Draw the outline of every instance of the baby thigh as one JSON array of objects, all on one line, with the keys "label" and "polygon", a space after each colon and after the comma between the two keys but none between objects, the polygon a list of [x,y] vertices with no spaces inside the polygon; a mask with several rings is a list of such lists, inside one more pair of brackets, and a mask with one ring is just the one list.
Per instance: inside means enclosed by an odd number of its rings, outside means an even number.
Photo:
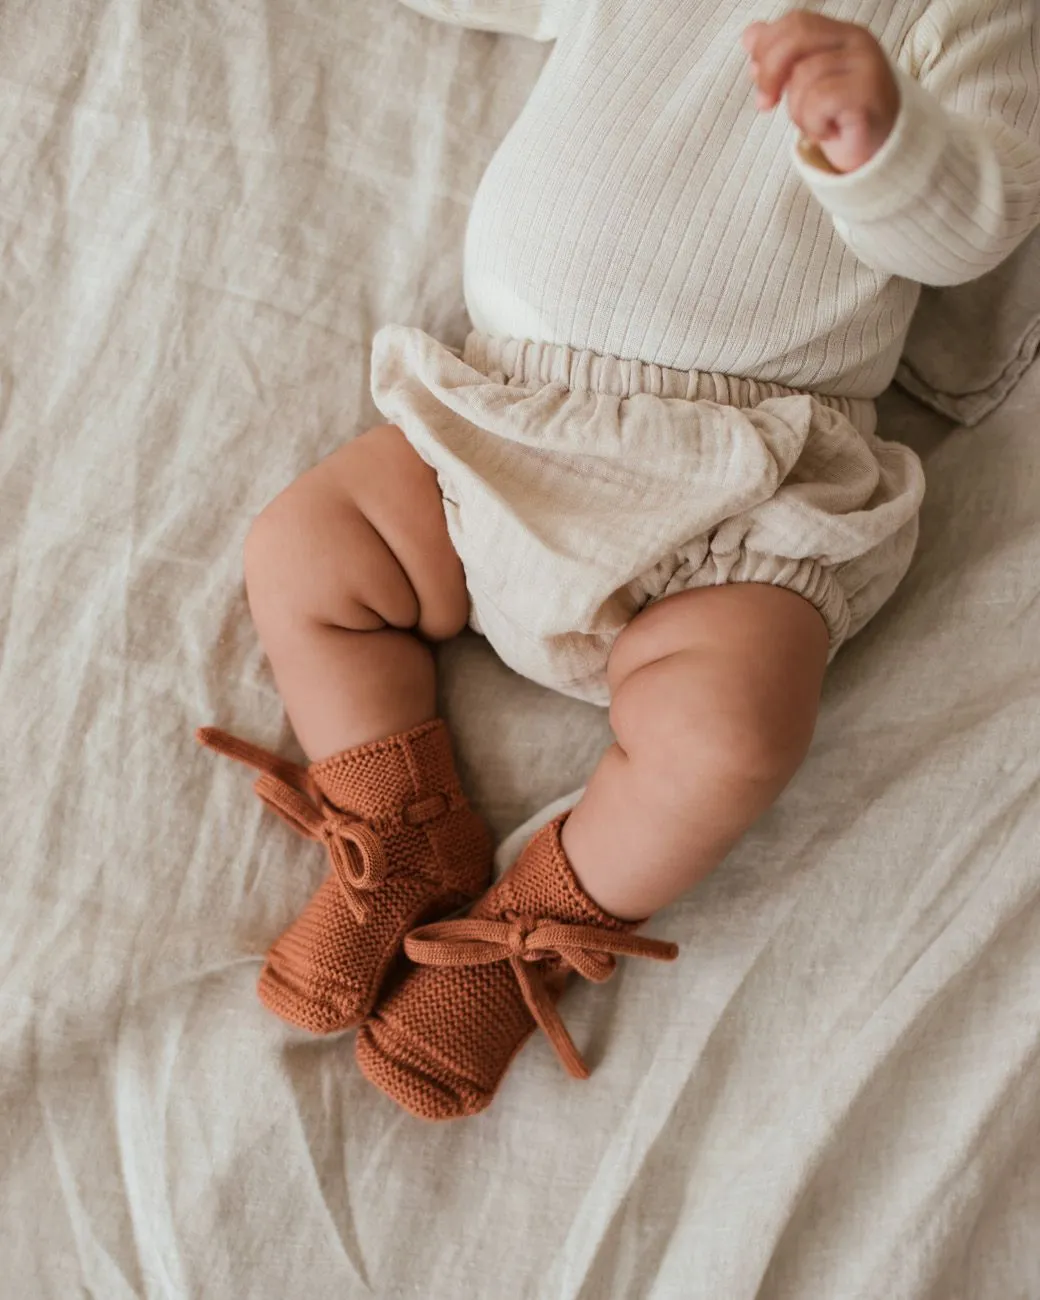
[{"label": "baby thigh", "polygon": [[434,668],[426,642],[445,639],[460,632],[468,619],[468,599],[462,567],[449,539],[436,477],[395,426],[383,426],[356,438],[299,478],[263,511],[252,526],[245,548],[246,582],[251,611],[285,703],[304,749],[314,757],[417,725],[432,708]]},{"label": "baby thigh", "polygon": [[616,742],[605,755],[564,830],[564,845],[580,879],[600,905],[622,917],[641,918],[674,900],[715,867],[749,826],[770,806],[800,766],[811,741],[828,653],[828,634],[822,618],[807,601],[789,591],[768,585],[744,584],[688,591],[655,604],[636,618],[617,641],[607,670],[612,694],[611,720]]}]

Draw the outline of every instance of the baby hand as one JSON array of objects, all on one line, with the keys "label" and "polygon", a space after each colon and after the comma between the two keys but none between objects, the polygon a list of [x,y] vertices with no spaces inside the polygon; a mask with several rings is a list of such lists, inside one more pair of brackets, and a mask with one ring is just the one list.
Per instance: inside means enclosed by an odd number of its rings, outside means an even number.
[{"label": "baby hand", "polygon": [[802,11],[793,11],[773,23],[754,23],[744,32],[743,43],[751,61],[751,73],[758,88],[757,107],[764,111],[773,109],[786,93],[788,114],[806,139],[817,146],[834,169],[844,174],[862,166],[876,154],[892,131],[900,106],[899,90],[887,56],[870,32],[862,27]]}]

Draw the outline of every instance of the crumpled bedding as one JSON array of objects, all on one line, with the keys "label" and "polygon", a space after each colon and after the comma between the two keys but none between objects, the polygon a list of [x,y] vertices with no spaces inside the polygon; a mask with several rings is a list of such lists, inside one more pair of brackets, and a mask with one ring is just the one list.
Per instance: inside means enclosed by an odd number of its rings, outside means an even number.
[{"label": "crumpled bedding", "polygon": [[[597,1069],[586,1085],[566,1080],[544,1042],[526,1049],[489,1114],[458,1126],[422,1127],[359,1079],[347,1040],[312,1041],[267,1016],[252,993],[260,955],[323,874],[321,856],[260,809],[241,771],[196,749],[191,730],[209,720],[292,754],[281,708],[249,623],[240,580],[240,546],[251,516],[296,473],[376,418],[366,387],[368,345],[377,326],[395,320],[461,343],[460,248],[468,197],[545,57],[539,46],[433,26],[389,0],[71,0],[0,7],[0,702],[4,815],[0,822],[0,1291],[18,1297],[415,1297],[618,1300],[1029,1300],[1040,1295],[1040,544],[1039,370],[976,430],[955,432],[901,396],[884,401],[884,429],[925,452],[929,484],[919,556],[894,602],[836,660],[812,757],[787,794],[710,881],[652,927],[683,950],[667,971],[630,964],[609,984],[569,995],[567,1023]],[[604,714],[516,679],[471,636],[446,651],[444,696],[474,795],[502,835],[585,779],[607,734]]]}]

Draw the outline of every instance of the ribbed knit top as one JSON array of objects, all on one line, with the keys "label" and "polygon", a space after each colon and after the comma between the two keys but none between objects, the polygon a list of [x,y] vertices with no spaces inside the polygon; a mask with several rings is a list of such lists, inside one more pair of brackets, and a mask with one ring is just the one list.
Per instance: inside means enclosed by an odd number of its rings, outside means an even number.
[{"label": "ribbed knit top", "polygon": [[842,177],[798,143],[785,111],[758,114],[740,38],[749,21],[779,17],[790,5],[730,0],[405,0],[413,9],[449,22],[556,41],[522,114],[492,160],[473,202],[465,248],[465,295],[474,328],[492,335],[554,343],[683,370],[700,369],[844,396],[875,397],[892,379],[921,284],[946,285],[974,278],[999,263],[1040,220],[1040,21],[1037,0],[821,0],[803,7],[869,27],[893,61],[902,97],[899,118],[887,143],[867,166]]}]

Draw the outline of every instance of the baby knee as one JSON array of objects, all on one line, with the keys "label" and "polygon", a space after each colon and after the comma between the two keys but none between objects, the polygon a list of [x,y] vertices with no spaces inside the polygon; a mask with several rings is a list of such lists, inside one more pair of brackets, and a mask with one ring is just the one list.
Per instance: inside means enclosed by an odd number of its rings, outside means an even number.
[{"label": "baby knee", "polygon": [[755,707],[749,703],[728,709],[705,720],[703,738],[710,760],[734,779],[762,786],[784,785],[799,767],[807,752],[811,731],[796,721],[777,716],[774,711]]},{"label": "baby knee", "polygon": [[624,682],[611,704],[611,723],[619,743],[633,761],[657,773],[661,780],[678,791],[704,779],[706,774],[739,782],[771,786],[785,783],[804,759],[811,737],[811,721],[785,718],[781,712],[744,697],[721,698],[706,684],[676,680],[656,682],[638,673]]},{"label": "baby knee", "polygon": [[331,493],[311,473],[282,493],[256,518],[247,536],[244,551],[245,579],[251,610],[262,634],[285,624],[324,624],[349,630],[370,631],[386,627],[411,628],[419,621],[419,601],[398,560],[346,490]]},{"label": "baby knee", "polygon": [[254,619],[260,624],[321,618],[324,606],[332,603],[332,577],[327,559],[328,544],[323,538],[324,528],[322,502],[295,484],[279,494],[254,520],[245,539],[243,558],[245,583]]},{"label": "baby knee", "polygon": [[246,586],[251,602],[264,601],[282,587],[281,577],[289,556],[288,550],[296,512],[288,493],[283,493],[273,501],[253,520],[246,537],[243,549],[243,564]]}]

